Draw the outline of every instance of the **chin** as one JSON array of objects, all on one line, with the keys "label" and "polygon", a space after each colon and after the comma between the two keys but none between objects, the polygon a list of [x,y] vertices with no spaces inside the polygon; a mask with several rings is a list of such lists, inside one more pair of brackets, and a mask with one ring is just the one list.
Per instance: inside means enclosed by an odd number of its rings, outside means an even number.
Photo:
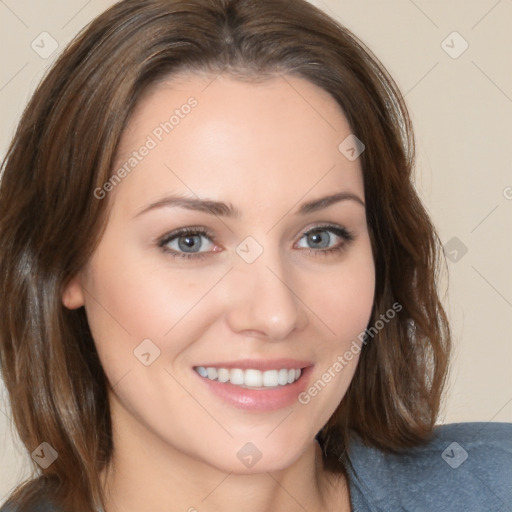
[{"label": "chin", "polygon": [[202,459],[208,464],[224,472],[240,475],[258,474],[269,472],[276,472],[286,469],[298,460],[307,450],[309,444],[313,445],[314,437],[308,442],[296,443],[290,435],[287,442],[281,435],[279,441],[270,442],[263,435],[258,438],[252,435],[253,441],[249,441],[250,437],[245,437],[243,441],[231,439],[227,446],[219,446],[214,454],[210,453]]},{"label": "chin", "polygon": [[249,463],[243,463],[239,461],[227,460],[222,465],[216,464],[217,468],[224,472],[236,475],[252,475],[278,472],[291,466],[300,455],[299,453],[291,459],[288,453],[286,458],[273,455],[267,457],[263,457],[255,462]]}]

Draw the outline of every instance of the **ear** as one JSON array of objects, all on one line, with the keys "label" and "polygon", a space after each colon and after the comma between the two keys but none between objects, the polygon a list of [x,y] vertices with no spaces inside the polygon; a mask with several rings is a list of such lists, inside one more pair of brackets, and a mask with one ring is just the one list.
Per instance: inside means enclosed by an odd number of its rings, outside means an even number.
[{"label": "ear", "polygon": [[62,301],[65,307],[69,309],[76,309],[84,305],[84,295],[79,276],[75,276],[75,277],[71,279],[65,287],[62,296]]}]

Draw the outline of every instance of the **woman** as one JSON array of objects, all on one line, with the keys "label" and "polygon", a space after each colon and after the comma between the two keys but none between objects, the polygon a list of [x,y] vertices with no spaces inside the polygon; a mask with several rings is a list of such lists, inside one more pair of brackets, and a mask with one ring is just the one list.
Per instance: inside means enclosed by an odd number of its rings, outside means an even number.
[{"label": "woman", "polygon": [[124,0],[95,20],[64,52],[29,102],[6,158],[0,190],[1,359],[16,428],[41,474],[14,492],[3,510],[123,511],[308,510],[509,510],[510,425],[467,424],[435,427],[450,351],[450,330],[435,287],[440,253],[436,233],[412,186],[413,138],[406,108],[393,81],[371,53],[344,28],[306,2],[229,0]]}]

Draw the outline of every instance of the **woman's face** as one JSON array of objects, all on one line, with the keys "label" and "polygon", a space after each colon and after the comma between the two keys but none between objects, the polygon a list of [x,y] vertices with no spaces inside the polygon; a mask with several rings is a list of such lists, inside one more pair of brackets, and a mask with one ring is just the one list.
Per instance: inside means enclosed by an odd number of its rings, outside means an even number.
[{"label": "woman's face", "polygon": [[112,204],[105,232],[89,263],[65,291],[64,302],[70,309],[84,305],[97,349],[109,382],[112,419],[118,442],[138,442],[158,457],[185,456],[234,473],[269,471],[287,467],[304,453],[343,398],[356,368],[358,357],[355,343],[369,321],[374,295],[374,265],[365,214],[363,179],[359,159],[339,146],[352,132],[339,106],[325,91],[298,77],[277,77],[261,83],[241,82],[223,75],[216,77],[195,74],[153,88],[143,96],[122,137],[113,178],[94,195]]}]

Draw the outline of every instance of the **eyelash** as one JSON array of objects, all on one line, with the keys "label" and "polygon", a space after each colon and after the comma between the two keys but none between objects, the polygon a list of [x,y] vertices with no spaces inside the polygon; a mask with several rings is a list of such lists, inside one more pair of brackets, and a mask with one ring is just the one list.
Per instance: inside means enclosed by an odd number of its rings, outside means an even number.
[{"label": "eyelash", "polygon": [[[186,227],[172,232],[165,235],[156,243],[165,253],[169,254],[173,257],[179,258],[200,260],[211,256],[211,252],[193,253],[188,253],[178,252],[172,249],[166,247],[167,244],[181,236],[190,235],[202,235],[210,239],[211,243],[215,243],[214,235],[208,228],[202,227]],[[335,225],[327,224],[316,226],[302,233],[301,238],[304,236],[316,231],[324,231],[331,232],[344,240],[338,245],[328,249],[301,249],[309,254],[314,253],[315,257],[327,256],[342,252],[355,238],[354,234],[349,231],[345,228]]]}]

